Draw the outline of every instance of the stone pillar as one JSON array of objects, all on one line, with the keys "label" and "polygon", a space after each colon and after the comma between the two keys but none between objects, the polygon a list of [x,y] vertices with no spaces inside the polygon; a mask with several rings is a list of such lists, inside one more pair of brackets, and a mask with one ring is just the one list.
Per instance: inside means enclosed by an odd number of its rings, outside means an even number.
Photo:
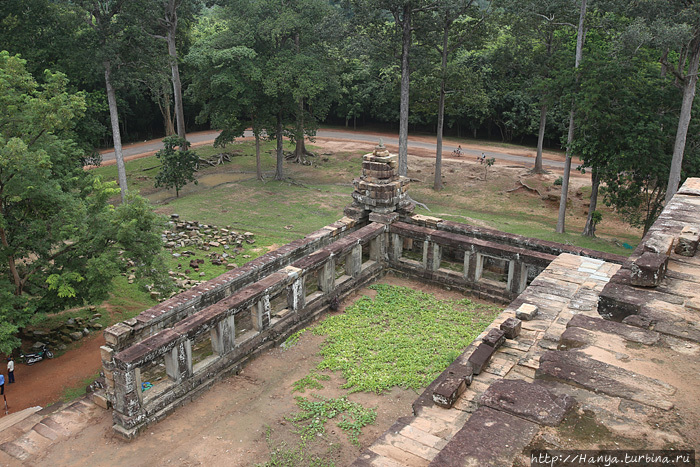
[{"label": "stone pillar", "polygon": [[386,251],[386,234],[382,233],[370,241],[370,259],[377,262],[383,262],[385,259],[387,254]]},{"label": "stone pillar", "polygon": [[424,246],[424,263],[427,269],[431,271],[436,271],[440,268],[442,248],[438,244],[425,241]]},{"label": "stone pillar", "polygon": [[234,315],[230,315],[221,320],[212,328],[211,332],[212,350],[218,355],[224,355],[235,348],[235,320]]},{"label": "stone pillar", "polygon": [[345,262],[346,274],[354,278],[358,277],[361,271],[362,259],[362,246],[358,244],[354,247],[348,255]]},{"label": "stone pillar", "polygon": [[470,269],[471,263],[473,263],[471,260],[471,256],[472,256],[471,252],[465,251],[464,252],[463,278],[468,281],[473,281],[473,271],[471,271],[471,277],[470,274]]},{"label": "stone pillar", "polygon": [[476,255],[475,267],[474,274],[474,282],[478,282],[481,278],[483,270],[483,266],[484,258],[482,254],[477,252]]},{"label": "stone pillar", "polygon": [[[519,294],[526,288],[527,284],[527,265],[521,261],[511,261],[509,272],[508,291],[514,294]],[[510,272],[512,269],[512,273]]]},{"label": "stone pillar", "polygon": [[507,277],[506,290],[511,291],[512,284],[514,283],[513,278],[514,280],[515,265],[515,261],[513,260],[509,260],[508,263],[508,273]]},{"label": "stone pillar", "polygon": [[423,240],[422,257],[422,266],[424,269],[428,269],[428,261],[430,242],[426,239],[424,242]]},{"label": "stone pillar", "polygon": [[403,249],[403,241],[400,235],[392,233],[391,235],[391,239],[389,253],[389,260],[396,262],[401,258]]},{"label": "stone pillar", "polygon": [[265,294],[252,308],[252,321],[253,327],[258,333],[269,327],[271,319],[271,307],[269,294]]},{"label": "stone pillar", "polygon": [[321,268],[318,273],[319,290],[321,290],[325,294],[331,293],[335,287],[335,262],[333,258],[329,258],[326,262]]},{"label": "stone pillar", "polygon": [[174,382],[179,383],[184,379],[192,375],[191,340],[186,339],[164,355],[167,376],[168,375]]},{"label": "stone pillar", "polygon": [[141,408],[141,399],[140,395],[141,389],[140,384],[137,386],[136,370],[132,368],[128,370],[117,368],[113,371],[114,383],[114,394],[113,405],[115,410],[125,416],[131,417],[137,414]]},{"label": "stone pillar", "polygon": [[288,305],[291,310],[296,312],[304,308],[305,304],[305,292],[304,281],[303,277],[299,276],[292,282],[291,287],[288,293]]}]

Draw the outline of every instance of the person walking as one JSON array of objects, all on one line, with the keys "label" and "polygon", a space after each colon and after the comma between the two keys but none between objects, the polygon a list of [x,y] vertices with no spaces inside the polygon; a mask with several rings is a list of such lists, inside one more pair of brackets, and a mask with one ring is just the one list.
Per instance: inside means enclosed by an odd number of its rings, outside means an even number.
[{"label": "person walking", "polygon": [[8,376],[8,384],[11,384],[15,382],[14,373],[14,361],[12,357],[9,357],[8,360],[7,368]]}]

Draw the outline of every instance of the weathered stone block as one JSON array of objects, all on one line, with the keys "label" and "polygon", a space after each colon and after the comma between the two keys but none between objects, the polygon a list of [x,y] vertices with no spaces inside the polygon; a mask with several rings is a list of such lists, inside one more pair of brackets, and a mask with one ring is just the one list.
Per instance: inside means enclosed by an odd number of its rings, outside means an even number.
[{"label": "weathered stone block", "polygon": [[539,429],[538,425],[534,423],[498,410],[494,410],[488,407],[480,407],[432,461],[429,466],[434,467],[457,466],[500,467],[512,465],[515,457],[523,452]]},{"label": "weathered stone block", "polygon": [[492,328],[488,333],[482,340],[483,343],[489,345],[495,349],[497,349],[502,345],[506,338],[504,331],[500,329]]},{"label": "weathered stone block", "polygon": [[691,257],[695,255],[700,241],[700,226],[686,226],[682,229],[675,247],[675,253],[682,256]]},{"label": "weathered stone block", "polygon": [[541,386],[521,380],[497,380],[485,391],[480,400],[480,404],[529,420],[542,425],[553,426],[558,426],[569,410],[573,408],[575,401],[570,395],[556,395]]},{"label": "weathered stone block", "polygon": [[507,319],[500,325],[500,329],[504,332],[506,339],[515,339],[520,334],[522,326],[522,322],[520,319],[511,317]]},{"label": "weathered stone block", "polygon": [[438,405],[447,409],[451,408],[454,403],[458,398],[466,389],[467,385],[465,380],[457,375],[451,374],[447,374],[443,380],[433,392],[433,401]]},{"label": "weathered stone block", "polygon": [[117,350],[121,350],[127,343],[132,332],[132,328],[122,323],[118,323],[112,326],[111,326],[104,331],[105,340],[109,345]]},{"label": "weathered stone block", "polygon": [[526,321],[532,320],[538,313],[538,307],[535,305],[527,303],[523,303],[516,311],[516,318]]},{"label": "weathered stone block", "polygon": [[650,329],[654,322],[653,320],[647,317],[642,316],[638,315],[630,315],[623,319],[622,323],[641,328],[646,329]]},{"label": "weathered stone block", "polygon": [[668,262],[668,256],[649,252],[644,252],[642,256],[635,260],[630,267],[630,281],[632,285],[646,287],[655,287],[660,284],[665,275]]},{"label": "weathered stone block", "polygon": [[101,346],[100,349],[101,358],[102,362],[111,362],[113,358],[114,352],[115,351],[111,348],[106,346]]},{"label": "weathered stone block", "polygon": [[648,252],[663,255],[668,257],[673,249],[674,236],[669,234],[658,231],[654,231],[647,235],[643,240],[643,246],[644,252]]},{"label": "weathered stone block", "polygon": [[376,222],[384,224],[390,224],[398,220],[399,216],[395,211],[389,214],[382,214],[374,212],[369,214],[369,222]]},{"label": "weathered stone block", "polygon": [[468,360],[473,366],[473,372],[478,375],[483,370],[490,360],[496,349],[488,344],[481,343],[474,351],[471,355]]}]

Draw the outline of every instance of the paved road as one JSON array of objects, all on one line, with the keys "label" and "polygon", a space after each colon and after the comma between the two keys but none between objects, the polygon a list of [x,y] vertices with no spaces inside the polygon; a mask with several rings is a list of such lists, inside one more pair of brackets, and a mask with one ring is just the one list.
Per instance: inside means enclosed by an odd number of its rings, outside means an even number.
[{"label": "paved road", "polygon": [[[337,140],[357,141],[378,144],[380,137],[376,134],[369,134],[360,132],[319,129],[316,137]],[[487,158],[494,157],[499,165],[505,161],[521,165],[530,166],[534,164],[534,158],[510,154],[496,149],[483,151]],[[162,148],[162,141],[158,139],[139,143],[135,143],[124,146],[123,151],[124,157],[132,156],[157,151]],[[193,146],[208,144],[212,143],[219,132],[215,131],[203,131],[205,132],[188,133],[187,138]],[[436,143],[413,140],[409,135],[409,149],[416,148],[435,150]],[[392,146],[398,146],[398,137],[391,134],[381,135],[384,144]],[[481,155],[482,151],[467,148],[463,148],[464,159],[474,159]],[[544,159],[543,163],[546,167],[555,168],[564,168],[564,161]],[[103,161],[115,160],[114,150],[103,150],[102,155]],[[454,144],[443,144],[443,154],[448,155],[458,148]],[[252,132],[246,131],[245,137],[252,137]]]}]

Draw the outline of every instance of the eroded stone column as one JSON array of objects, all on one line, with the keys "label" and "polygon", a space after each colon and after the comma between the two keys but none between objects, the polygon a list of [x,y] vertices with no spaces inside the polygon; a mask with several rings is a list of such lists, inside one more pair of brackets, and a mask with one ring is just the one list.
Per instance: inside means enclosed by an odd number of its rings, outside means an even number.
[{"label": "eroded stone column", "polygon": [[184,379],[192,375],[191,341],[187,338],[164,355],[167,376],[168,375],[174,382],[179,383]]},{"label": "eroded stone column", "polygon": [[215,353],[219,355],[224,355],[235,348],[235,319],[233,315],[230,315],[220,321],[212,328],[211,332],[212,348]]},{"label": "eroded stone column", "polygon": [[354,247],[348,255],[346,261],[346,273],[354,278],[358,277],[361,271],[362,259],[362,246],[358,244]]}]

